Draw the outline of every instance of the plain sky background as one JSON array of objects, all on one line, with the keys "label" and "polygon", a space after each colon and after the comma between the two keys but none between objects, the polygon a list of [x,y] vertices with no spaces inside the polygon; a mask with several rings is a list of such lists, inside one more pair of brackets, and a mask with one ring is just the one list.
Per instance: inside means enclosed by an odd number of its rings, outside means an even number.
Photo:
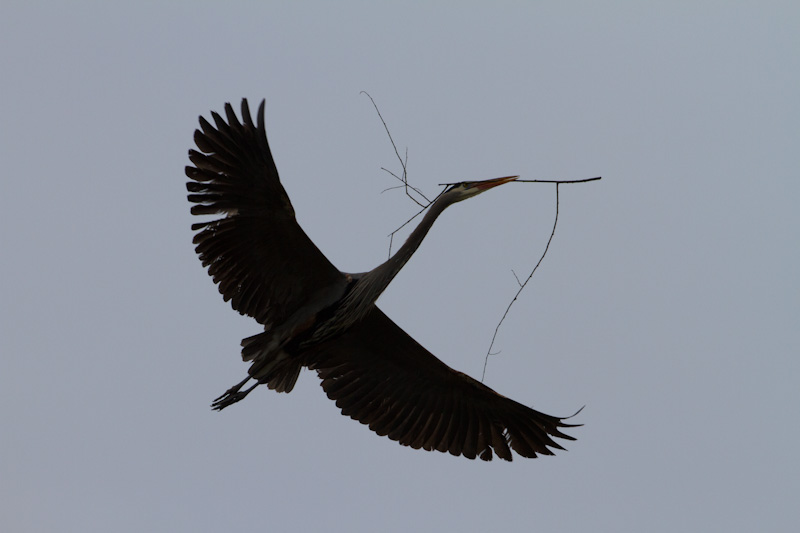
[{"label": "plain sky background", "polygon": [[[9,532],[160,531],[797,531],[800,526],[800,361],[800,10],[796,2],[362,2],[183,2],[4,2],[0,10],[0,156],[3,194],[0,215],[0,530]],[[585,405],[568,451],[553,457],[488,463],[404,448],[340,414],[307,371],[289,396],[262,389],[220,414],[209,409],[210,401],[246,375],[238,341],[259,331],[257,323],[229,309],[194,254],[183,171],[198,115],[222,110],[224,103],[266,99],[267,129],[277,164],[302,226],[342,271],[367,271],[386,258],[389,233],[416,211],[394,184],[380,168],[401,169],[364,89],[374,96],[401,151],[407,149],[410,180],[433,196],[439,183],[519,174],[529,179],[604,177],[601,182],[562,187],[559,226],[548,256],[500,331],[485,383],[502,393],[550,414],[565,416]],[[386,313],[445,362],[478,378],[494,327],[517,287],[511,269],[523,276],[540,256],[552,225],[555,195],[551,185],[508,185],[447,210],[411,261],[378,302]]]}]

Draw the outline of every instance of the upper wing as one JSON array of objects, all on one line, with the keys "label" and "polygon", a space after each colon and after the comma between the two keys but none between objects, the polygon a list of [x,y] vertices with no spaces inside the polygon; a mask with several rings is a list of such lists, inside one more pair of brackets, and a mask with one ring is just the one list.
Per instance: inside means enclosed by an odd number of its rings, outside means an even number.
[{"label": "upper wing", "polygon": [[512,460],[511,448],[523,457],[534,457],[538,454],[553,455],[548,447],[564,449],[550,437],[575,440],[558,429],[577,425],[563,423],[563,419],[544,414],[498,394],[488,387],[464,374],[453,370],[430,353],[375,307],[365,318],[342,335],[315,348],[315,360],[309,365],[317,370],[326,394],[342,409],[342,413],[369,426],[375,432],[417,449],[445,451],[473,459],[477,456],[484,460],[492,460],[492,449],[501,459]]},{"label": "upper wing", "polygon": [[242,100],[242,124],[237,118],[230,103],[225,105],[227,123],[219,114],[211,112],[216,128],[200,116],[201,130],[195,130],[194,140],[200,151],[190,150],[189,157],[194,165],[186,167],[188,197],[195,215],[226,215],[218,220],[193,224],[192,230],[202,229],[194,238],[197,253],[224,297],[239,313],[250,315],[263,324],[280,323],[310,299],[311,295],[344,282],[344,276],[328,260],[298,225],[290,200],[280,182],[267,140],[264,123],[264,101],[259,105],[257,125],[252,122],[247,100]]}]

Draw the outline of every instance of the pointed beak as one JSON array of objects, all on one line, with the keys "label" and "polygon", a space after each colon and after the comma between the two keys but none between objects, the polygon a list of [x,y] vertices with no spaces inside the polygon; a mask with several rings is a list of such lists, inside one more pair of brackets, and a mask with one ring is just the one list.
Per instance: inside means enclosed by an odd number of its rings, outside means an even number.
[{"label": "pointed beak", "polygon": [[474,182],[474,186],[480,190],[484,191],[497,186],[513,181],[519,178],[519,176],[509,176],[476,182]]}]

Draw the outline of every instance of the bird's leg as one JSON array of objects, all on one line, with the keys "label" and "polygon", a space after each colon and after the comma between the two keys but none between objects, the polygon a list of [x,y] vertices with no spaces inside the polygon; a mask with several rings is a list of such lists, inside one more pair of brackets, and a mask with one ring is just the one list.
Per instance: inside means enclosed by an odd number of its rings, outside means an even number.
[{"label": "bird's leg", "polygon": [[245,398],[253,389],[259,385],[258,381],[249,389],[240,392],[240,389],[252,378],[249,376],[236,385],[227,390],[224,394],[214,400],[211,407],[215,410],[221,410],[228,406]]}]

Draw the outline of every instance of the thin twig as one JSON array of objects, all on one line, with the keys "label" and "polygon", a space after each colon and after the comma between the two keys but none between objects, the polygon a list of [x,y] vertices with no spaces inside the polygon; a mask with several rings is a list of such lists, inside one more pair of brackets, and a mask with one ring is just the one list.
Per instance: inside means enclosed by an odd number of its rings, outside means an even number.
[{"label": "thin twig", "polygon": [[521,180],[519,179],[514,181],[517,183],[547,183],[564,184],[581,183],[594,181],[602,179],[599,177],[594,177],[592,178],[583,179],[577,180]]},{"label": "thin twig", "polygon": [[[501,326],[513,305],[542,262],[547,253],[554,236],[558,220],[559,210],[559,186],[560,182],[556,182],[556,212],[553,227],[545,248],[540,258],[526,279],[520,286],[512,300],[508,305],[494,332],[491,342],[486,354],[481,381],[484,381],[489,356],[493,354],[491,351],[495,342],[498,332]],[[582,181],[591,181],[598,178]],[[518,277],[516,282],[520,283]],[[515,279],[516,274],[514,273]]]},{"label": "thin twig", "polygon": [[[543,183],[566,184],[581,183],[594,181],[602,179],[600,177],[594,177],[592,178],[576,180],[532,180],[517,179],[511,182],[513,183]],[[437,185],[444,186],[456,185],[461,182],[454,182],[452,183],[441,183]]]},{"label": "thin twig", "polygon": [[403,169],[403,173],[402,177],[398,176],[394,173],[385,168],[382,169],[403,183],[406,195],[421,207],[427,207],[415,198],[409,193],[409,188],[419,195],[430,205],[430,200],[417,188],[408,184],[407,175],[407,168],[408,150],[405,151],[405,160],[400,156],[399,152],[386,123],[381,114],[377,105],[371,95],[365,91],[361,91],[361,93],[366,95],[371,101],[380,119],[389,138],[398,159]]},{"label": "thin twig", "polygon": [[421,214],[441,196],[445,192],[443,189],[435,198],[426,205],[422,207],[419,211],[400,226],[390,233],[389,238],[390,236],[389,252],[388,257],[391,257],[391,252],[393,240],[395,234]]},{"label": "thin twig", "polygon": [[[405,150],[405,158],[401,157],[388,127],[377,105],[371,95],[365,91],[360,91],[370,99],[383,125],[385,130],[403,170],[402,177],[382,166],[381,169],[400,181],[402,185],[398,187],[391,187],[383,190],[381,193],[401,187],[404,189],[406,196],[416,203],[422,209],[399,227],[390,233],[390,238],[388,256],[391,258],[394,235],[430,206],[434,202],[427,198],[421,190],[413,186],[409,185],[407,169],[408,149]],[[410,194],[409,188],[423,198],[427,204],[424,204]]]}]

